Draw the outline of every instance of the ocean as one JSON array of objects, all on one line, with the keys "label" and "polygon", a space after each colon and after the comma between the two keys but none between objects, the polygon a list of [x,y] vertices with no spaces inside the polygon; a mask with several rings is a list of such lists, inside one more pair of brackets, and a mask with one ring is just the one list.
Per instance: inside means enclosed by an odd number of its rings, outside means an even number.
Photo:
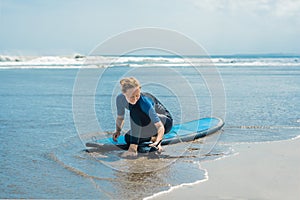
[{"label": "ocean", "polygon": [[[247,55],[213,56],[209,59],[201,57],[190,56],[185,59],[174,56],[131,56],[111,56],[75,57],[69,56],[20,57],[14,56],[0,56],[0,135],[1,147],[0,198],[37,198],[142,199],[184,184],[192,184],[207,180],[210,172],[200,167],[202,162],[211,161],[235,154],[234,145],[240,143],[268,142],[291,139],[300,136],[300,55]],[[136,76],[141,81],[142,89],[155,95],[172,113],[175,124],[203,117],[215,116],[223,118],[225,125],[222,130],[212,136],[187,143],[182,143],[166,146],[164,152],[158,156],[140,156],[136,159],[125,159],[120,157],[121,151],[86,153],[84,143],[96,135],[110,136],[103,131],[114,131],[114,121],[116,114],[115,97],[119,92],[118,80],[125,76]],[[129,129],[128,119],[123,129]],[[129,118],[127,113],[125,120]]]}]

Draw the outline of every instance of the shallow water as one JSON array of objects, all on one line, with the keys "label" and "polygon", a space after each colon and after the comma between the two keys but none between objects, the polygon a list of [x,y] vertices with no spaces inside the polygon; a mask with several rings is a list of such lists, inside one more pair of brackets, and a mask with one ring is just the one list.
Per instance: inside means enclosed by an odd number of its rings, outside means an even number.
[{"label": "shallow water", "polygon": [[[128,67],[114,67],[106,69],[92,69],[86,74],[95,74],[105,72],[97,84],[94,95],[85,91],[81,94],[77,93],[79,100],[95,96],[94,112],[98,119],[93,119],[86,110],[85,104],[80,104],[77,111],[80,119],[86,119],[75,123],[73,119],[74,94],[73,89],[79,69],[0,69],[1,82],[0,87],[0,135],[1,147],[0,198],[64,198],[139,199],[180,184],[206,179],[205,170],[200,169],[199,164],[202,160],[218,158],[232,153],[231,145],[235,143],[269,141],[289,139],[300,135],[300,109],[298,105],[300,101],[300,68],[296,66],[224,66],[218,68],[223,81],[226,97],[226,113],[224,130],[206,139],[201,139],[193,142],[167,146],[161,156],[150,156],[142,155],[137,159],[132,160],[119,158],[121,151],[94,153],[85,153],[84,148],[85,136],[106,130],[113,130],[115,113],[114,102],[114,97],[118,92],[117,80],[124,74],[128,75],[132,74],[140,78],[144,84],[143,89],[156,95],[168,108],[172,113],[176,122],[187,121],[200,117],[210,116],[212,109],[210,94],[203,79],[194,73],[194,69],[190,67],[178,67],[174,70],[190,82],[195,94],[180,92],[186,90],[186,85],[182,84],[174,74],[167,70],[138,70]],[[213,145],[217,139],[217,144],[213,150],[207,154],[204,149]],[[154,81],[163,79],[167,85],[155,85]],[[176,87],[179,95],[175,95],[172,87]],[[127,122],[125,129],[129,127]]]}]

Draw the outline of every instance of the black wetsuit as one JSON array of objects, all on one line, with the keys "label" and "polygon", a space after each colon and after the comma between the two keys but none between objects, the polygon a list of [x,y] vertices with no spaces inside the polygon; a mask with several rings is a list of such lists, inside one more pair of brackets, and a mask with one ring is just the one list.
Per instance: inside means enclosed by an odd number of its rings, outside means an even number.
[{"label": "black wetsuit", "polygon": [[151,137],[157,135],[157,130],[154,124],[160,121],[163,123],[165,129],[165,133],[168,133],[171,129],[173,124],[173,120],[169,111],[165,107],[157,98],[152,95],[148,93],[141,93],[139,100],[133,105],[127,102],[126,97],[122,94],[118,95],[116,100],[117,110],[117,114],[120,116],[124,116],[125,112],[125,108],[130,111],[130,116],[131,130],[125,134],[125,139],[128,144],[139,144],[143,142],[147,142],[151,140]]}]

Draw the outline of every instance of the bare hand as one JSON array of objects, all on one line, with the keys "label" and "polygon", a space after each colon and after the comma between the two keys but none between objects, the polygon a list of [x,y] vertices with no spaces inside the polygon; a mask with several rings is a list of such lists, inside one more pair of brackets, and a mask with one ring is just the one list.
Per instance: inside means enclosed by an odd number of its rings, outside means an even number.
[{"label": "bare hand", "polygon": [[164,150],[163,149],[161,145],[161,141],[157,142],[155,142],[151,144],[148,145],[157,149],[158,153],[160,153]]},{"label": "bare hand", "polygon": [[117,138],[120,136],[120,132],[117,132],[113,133],[113,139],[116,143],[117,142]]}]

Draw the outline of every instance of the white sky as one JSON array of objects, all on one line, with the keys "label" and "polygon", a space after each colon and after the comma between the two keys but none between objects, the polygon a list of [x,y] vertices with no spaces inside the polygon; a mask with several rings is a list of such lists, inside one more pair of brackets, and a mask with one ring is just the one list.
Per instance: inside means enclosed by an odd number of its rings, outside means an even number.
[{"label": "white sky", "polygon": [[194,40],[204,47],[209,54],[272,53],[293,53],[300,54],[300,0],[150,0],[41,0],[0,0],[0,54],[68,54],[76,52],[86,54],[103,41],[121,32],[144,27],[159,27],[178,31]]}]

